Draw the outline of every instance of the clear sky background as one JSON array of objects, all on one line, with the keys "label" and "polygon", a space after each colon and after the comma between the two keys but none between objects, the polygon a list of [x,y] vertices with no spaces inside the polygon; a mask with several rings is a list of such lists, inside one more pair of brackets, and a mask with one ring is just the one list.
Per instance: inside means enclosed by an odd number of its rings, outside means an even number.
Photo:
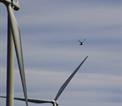
[{"label": "clear sky background", "polygon": [[[27,84],[28,90],[28,94],[30,98],[44,99],[53,99],[61,85],[80,63],[87,54],[89,57],[87,61],[84,64],[58,100],[60,105],[61,106],[122,106],[122,0],[20,0],[21,9],[17,12],[15,12],[18,22],[21,28],[24,57],[26,73]],[[7,28],[6,24],[7,16],[6,9],[4,5],[0,4],[0,95],[5,95],[6,81],[6,43],[7,35],[6,37]],[[23,97],[22,89],[20,79],[18,68],[17,69],[16,56],[15,59],[15,97]],[[78,40],[82,40],[86,37],[87,41],[84,46],[80,46]],[[30,103],[29,106],[51,106],[51,104],[43,104],[39,105]],[[25,103],[15,101],[15,106],[25,106]],[[0,106],[5,106],[5,100],[0,98]]]}]

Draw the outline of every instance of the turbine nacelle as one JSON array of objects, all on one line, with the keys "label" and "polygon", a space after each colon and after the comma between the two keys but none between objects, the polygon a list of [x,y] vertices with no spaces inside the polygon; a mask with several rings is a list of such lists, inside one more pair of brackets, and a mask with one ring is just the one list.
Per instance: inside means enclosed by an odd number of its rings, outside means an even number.
[{"label": "turbine nacelle", "polygon": [[19,1],[17,0],[0,0],[0,2],[5,3],[3,4],[7,5],[11,4],[13,6],[14,10],[19,10],[20,8]]}]

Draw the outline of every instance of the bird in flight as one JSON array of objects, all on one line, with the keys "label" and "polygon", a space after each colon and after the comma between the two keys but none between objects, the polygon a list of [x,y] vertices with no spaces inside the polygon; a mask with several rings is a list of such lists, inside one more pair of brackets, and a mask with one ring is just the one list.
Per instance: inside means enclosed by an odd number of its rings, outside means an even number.
[{"label": "bird in flight", "polygon": [[82,41],[78,40],[78,42],[81,44],[79,45],[84,45],[84,42],[87,40],[85,39]]}]

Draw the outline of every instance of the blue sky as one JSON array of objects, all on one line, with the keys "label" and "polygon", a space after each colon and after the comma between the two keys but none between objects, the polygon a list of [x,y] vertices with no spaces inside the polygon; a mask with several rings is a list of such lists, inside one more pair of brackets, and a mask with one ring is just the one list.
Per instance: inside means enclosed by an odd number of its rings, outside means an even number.
[{"label": "blue sky", "polygon": [[[27,83],[28,89],[28,93],[29,97],[33,98],[44,99],[53,99],[61,85],[65,80],[69,76],[82,60],[85,56],[89,56],[88,60],[84,64],[59,99],[60,106],[82,106],[80,105],[89,106],[118,106],[122,105],[122,40],[122,0],[39,0],[35,2],[34,0],[27,0],[25,1],[21,1],[21,8],[18,12],[14,12],[21,28],[24,56],[26,71]],[[0,30],[0,89],[0,94],[5,95],[6,79],[6,39],[6,15],[7,17],[6,9],[4,5],[0,4],[0,23],[1,21]],[[21,84],[19,76],[19,73],[16,62],[16,57],[15,60],[15,96],[19,96],[23,97]],[[88,40],[84,46],[79,46],[78,40],[81,40],[85,38]],[[24,103],[15,101],[15,106],[24,106]],[[0,105],[5,106],[5,102],[3,98],[0,102]],[[41,106],[50,106],[50,104],[45,104]],[[37,106],[34,104],[28,104],[31,106]]]}]

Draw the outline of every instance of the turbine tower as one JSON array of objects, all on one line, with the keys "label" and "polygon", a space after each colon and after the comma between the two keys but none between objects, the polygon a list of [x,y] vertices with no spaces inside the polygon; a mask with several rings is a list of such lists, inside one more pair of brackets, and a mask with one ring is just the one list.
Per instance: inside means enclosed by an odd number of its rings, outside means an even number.
[{"label": "turbine tower", "polygon": [[18,65],[21,79],[23,91],[26,104],[26,106],[28,106],[27,95],[27,90],[26,86],[25,73],[23,57],[22,47],[21,40],[20,32],[19,27],[17,23],[16,18],[14,15],[14,10],[19,10],[20,6],[19,5],[19,1],[17,0],[0,0],[0,2],[1,2],[6,6],[8,15],[8,38],[7,43],[8,41],[7,48],[7,77],[6,94],[6,98],[7,96],[6,102],[6,106],[13,106],[14,104],[14,69],[13,71],[14,64],[13,59],[14,61],[14,56],[13,51],[14,53],[14,46],[15,48],[15,49]]},{"label": "turbine tower", "polygon": [[[80,64],[73,72],[63,84],[58,91],[58,92],[53,100],[42,100],[32,99],[28,99],[28,102],[35,103],[35,104],[39,104],[50,103],[54,106],[58,106],[58,104],[57,100],[58,100],[62,93],[65,89],[74,76],[78,71],[83,64],[86,60],[88,57],[88,56],[84,58],[84,59]],[[18,98],[16,97],[13,99],[21,101],[25,101],[25,99],[23,98]],[[0,96],[2,98],[7,98],[4,96]]]}]

